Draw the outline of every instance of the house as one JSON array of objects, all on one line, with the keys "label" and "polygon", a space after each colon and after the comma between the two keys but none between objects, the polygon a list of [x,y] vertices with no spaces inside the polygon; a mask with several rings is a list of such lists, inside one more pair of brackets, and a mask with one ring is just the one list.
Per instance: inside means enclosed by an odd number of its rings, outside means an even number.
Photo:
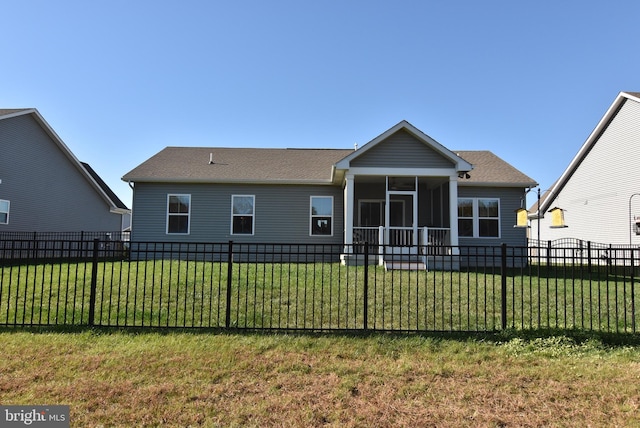
[{"label": "house", "polygon": [[[539,207],[537,203],[530,209],[531,229],[531,238],[546,241],[571,238],[603,244],[613,244],[640,245],[640,180],[636,176],[640,154],[640,92],[620,92],[564,172],[548,190],[541,195]],[[554,225],[550,213],[563,214],[556,218],[564,224]]]},{"label": "house", "polygon": [[363,241],[397,247],[421,244],[442,245],[501,245],[526,246],[526,232],[515,227],[515,210],[520,207],[527,189],[537,185],[534,181],[489,151],[451,151],[406,121],[402,121],[358,149],[266,149],[207,147],[167,147],[122,177],[134,187],[132,241],[227,242],[344,244],[348,253],[357,247],[351,245]]},{"label": "house", "polygon": [[0,232],[120,232],[128,221],[130,211],[88,164],[79,161],[36,109],[0,109],[0,146],[2,153],[0,157]]}]

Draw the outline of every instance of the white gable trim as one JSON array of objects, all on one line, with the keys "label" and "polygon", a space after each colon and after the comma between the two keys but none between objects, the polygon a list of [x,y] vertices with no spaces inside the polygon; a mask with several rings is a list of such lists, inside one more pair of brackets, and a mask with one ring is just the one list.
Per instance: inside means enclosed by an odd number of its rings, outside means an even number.
[{"label": "white gable trim", "polygon": [[355,167],[349,169],[349,174],[361,176],[451,176],[452,178],[457,177],[456,172],[453,168],[449,169],[439,168],[398,168],[364,167]]},{"label": "white gable trim", "polygon": [[341,169],[349,169],[352,161],[391,136],[397,132],[404,129],[425,144],[429,146],[446,158],[450,160],[455,166],[455,170],[467,172],[472,170],[473,166],[439,143],[415,127],[405,120],[403,120],[377,137],[370,141],[360,148],[341,160],[336,164],[336,168]]},{"label": "white gable trim", "polygon": [[612,120],[627,99],[640,102],[639,98],[624,92],[620,92],[602,118],[591,133],[569,165],[547,193],[548,197],[544,199],[538,208],[538,212],[530,214],[530,217],[544,216],[566,184],[571,177],[585,158],[591,149],[597,142]]}]

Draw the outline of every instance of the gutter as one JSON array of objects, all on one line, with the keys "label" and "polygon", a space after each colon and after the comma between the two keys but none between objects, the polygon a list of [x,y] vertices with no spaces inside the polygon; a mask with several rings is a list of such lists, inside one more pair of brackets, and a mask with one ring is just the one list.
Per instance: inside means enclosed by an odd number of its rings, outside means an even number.
[{"label": "gutter", "polygon": [[335,185],[332,180],[267,180],[260,181],[248,179],[244,180],[225,179],[221,180],[200,179],[186,178],[175,179],[159,178],[155,179],[143,178],[138,179],[134,178],[127,178],[122,180],[127,182],[132,189],[131,183],[157,183],[172,184],[176,183],[187,184],[252,184],[260,185],[273,184],[304,185]]},{"label": "gutter", "polygon": [[458,187],[496,187],[521,188],[525,188],[530,189],[538,186],[536,183],[529,182],[523,183],[513,183],[511,182],[507,183],[501,182],[503,183],[497,182],[479,182],[469,183],[471,182],[458,181]]}]

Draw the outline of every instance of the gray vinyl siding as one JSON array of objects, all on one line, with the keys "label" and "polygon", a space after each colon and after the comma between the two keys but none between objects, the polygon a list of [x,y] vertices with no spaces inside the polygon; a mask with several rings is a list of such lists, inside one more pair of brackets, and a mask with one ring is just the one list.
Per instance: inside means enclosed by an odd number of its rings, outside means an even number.
[{"label": "gray vinyl siding", "polygon": [[460,186],[458,190],[458,197],[483,198],[498,198],[500,201],[500,238],[479,238],[459,237],[459,245],[486,246],[497,246],[505,243],[509,246],[523,247],[527,245],[526,232],[526,228],[518,228],[514,227],[516,220],[516,210],[521,207],[521,201],[525,196],[523,189],[517,188],[500,188],[468,187]]},{"label": "gray vinyl siding", "polygon": [[453,167],[452,162],[433,150],[422,142],[406,131],[402,130],[394,134],[379,144],[360,155],[351,162],[351,167],[391,167],[418,168],[449,168]]},{"label": "gray vinyl siding", "polygon": [[110,213],[110,207],[89,182],[82,171],[65,155],[51,138],[31,115],[23,115],[12,118],[0,120],[0,188],[0,199],[9,200],[11,205],[10,210],[9,225],[0,224],[0,231],[58,232],[79,231],[121,231],[122,215]]},{"label": "gray vinyl siding", "polygon": [[[640,192],[640,182],[637,177],[638,165],[640,157],[640,103],[627,99],[558,194],[551,207],[558,207],[564,209],[564,217],[567,228],[550,228],[551,215],[547,212],[540,222],[540,236],[542,240],[553,240],[565,238],[574,238],[604,244],[625,244],[640,245],[640,237],[632,233],[630,217],[640,216],[640,196],[631,197]],[[532,237],[537,238],[538,221],[534,220],[531,225],[534,229]]]},{"label": "gray vinyl siding", "polygon": [[[134,185],[132,240],[137,241],[198,242],[226,242],[230,240],[237,242],[282,243],[304,243],[339,244],[343,242],[343,193],[341,188],[336,186],[256,185],[186,184],[138,183]],[[166,234],[167,194],[191,194],[191,206],[190,231],[189,235]],[[255,195],[255,219],[253,235],[231,235],[231,203],[232,195]],[[310,196],[333,196],[333,236],[310,236]]]}]

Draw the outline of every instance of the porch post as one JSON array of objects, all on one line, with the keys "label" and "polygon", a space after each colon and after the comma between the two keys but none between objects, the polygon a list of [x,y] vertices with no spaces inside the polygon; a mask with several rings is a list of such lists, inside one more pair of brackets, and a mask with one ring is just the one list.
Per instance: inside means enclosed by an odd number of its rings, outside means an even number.
[{"label": "porch post", "polygon": [[450,176],[449,183],[449,191],[450,213],[450,236],[451,246],[453,246],[453,254],[455,255],[459,254],[459,249],[456,247],[459,245],[458,216],[458,205],[457,201],[458,197],[458,182],[454,176]]},{"label": "porch post", "polygon": [[351,174],[346,174],[345,177],[344,200],[344,216],[345,231],[344,242],[347,247],[346,251],[351,252],[353,248],[353,235],[354,201],[354,176]]}]

